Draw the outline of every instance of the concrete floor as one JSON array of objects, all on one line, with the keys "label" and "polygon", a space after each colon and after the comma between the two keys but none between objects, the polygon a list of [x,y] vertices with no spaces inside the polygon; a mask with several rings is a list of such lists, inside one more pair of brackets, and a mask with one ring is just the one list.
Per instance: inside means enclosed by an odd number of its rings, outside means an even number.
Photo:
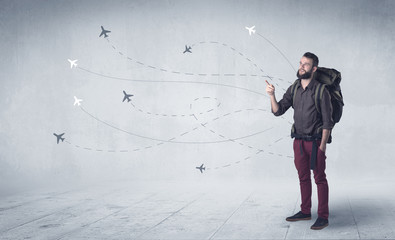
[{"label": "concrete floor", "polygon": [[[299,211],[299,186],[292,181],[273,184],[264,183],[258,187],[247,184],[220,184],[172,183],[122,182],[102,184],[65,190],[25,192],[0,198],[0,239],[208,239],[395,239],[395,197],[393,181],[369,182],[354,184],[331,184],[330,189],[330,226],[317,232],[309,229],[316,217],[316,196],[313,192],[313,220],[291,223],[284,221],[285,217]],[[392,188],[392,192],[386,191]]]}]

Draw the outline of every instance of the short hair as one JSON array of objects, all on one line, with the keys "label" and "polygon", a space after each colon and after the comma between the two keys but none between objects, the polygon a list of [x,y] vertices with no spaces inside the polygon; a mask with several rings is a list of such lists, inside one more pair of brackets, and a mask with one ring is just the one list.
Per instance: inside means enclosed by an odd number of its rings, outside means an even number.
[{"label": "short hair", "polygon": [[318,67],[319,61],[318,57],[314,54],[310,52],[307,52],[302,56],[313,60],[313,67],[316,66],[314,67]]}]

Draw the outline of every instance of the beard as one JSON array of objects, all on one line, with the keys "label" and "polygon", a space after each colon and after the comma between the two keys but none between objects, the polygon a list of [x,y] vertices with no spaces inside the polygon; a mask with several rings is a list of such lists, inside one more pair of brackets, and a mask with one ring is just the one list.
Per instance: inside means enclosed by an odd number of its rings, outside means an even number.
[{"label": "beard", "polygon": [[313,67],[310,71],[303,73],[305,74],[300,74],[299,71],[298,69],[296,76],[297,74],[298,79],[308,79],[312,77],[313,72],[312,69],[313,71]]}]

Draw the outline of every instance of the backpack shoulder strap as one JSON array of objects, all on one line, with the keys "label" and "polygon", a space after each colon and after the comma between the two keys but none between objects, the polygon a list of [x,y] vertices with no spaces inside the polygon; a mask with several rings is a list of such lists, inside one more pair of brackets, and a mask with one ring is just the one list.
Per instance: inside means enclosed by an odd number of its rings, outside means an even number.
[{"label": "backpack shoulder strap", "polygon": [[292,107],[294,102],[295,101],[296,91],[298,86],[300,86],[300,82],[298,78],[292,85],[291,88],[292,103]]},{"label": "backpack shoulder strap", "polygon": [[315,105],[318,112],[321,113],[321,110],[320,105],[324,90],[326,85],[321,83],[318,83],[315,90]]}]

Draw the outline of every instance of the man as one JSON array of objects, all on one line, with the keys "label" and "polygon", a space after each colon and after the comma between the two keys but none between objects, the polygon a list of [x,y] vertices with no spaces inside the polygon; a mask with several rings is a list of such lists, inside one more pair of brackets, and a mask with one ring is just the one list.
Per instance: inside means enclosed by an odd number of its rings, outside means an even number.
[{"label": "man", "polygon": [[297,74],[296,89],[290,86],[278,103],[275,96],[275,87],[266,81],[267,85],[266,90],[270,98],[272,111],[275,116],[279,116],[283,114],[292,106],[294,109],[294,124],[292,130],[292,137],[296,137],[293,144],[294,156],[294,161],[299,177],[301,196],[301,211],[285,219],[288,221],[311,220],[311,200],[312,188],[310,166],[313,171],[318,193],[318,217],[315,223],[311,227],[311,229],[318,230],[325,228],[328,224],[329,209],[328,206],[328,185],[325,172],[326,149],[326,145],[330,136],[330,132],[334,125],[332,117],[332,108],[330,94],[325,88],[320,103],[321,114],[318,112],[315,103],[315,90],[318,84],[314,78],[314,74],[317,69],[319,60],[317,56],[312,53],[306,52],[301,59]]}]

